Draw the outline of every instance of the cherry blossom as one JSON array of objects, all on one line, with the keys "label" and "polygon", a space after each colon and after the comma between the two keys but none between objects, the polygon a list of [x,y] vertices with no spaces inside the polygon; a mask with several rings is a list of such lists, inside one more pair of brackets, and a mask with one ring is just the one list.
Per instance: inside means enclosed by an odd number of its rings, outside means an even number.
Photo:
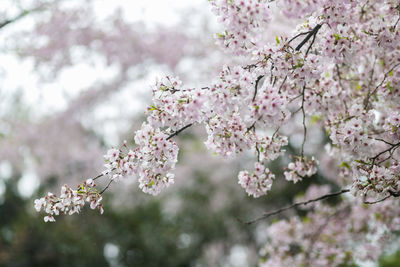
[{"label": "cherry blossom", "polygon": [[254,172],[250,173],[248,171],[244,171],[240,172],[238,177],[239,179],[239,183],[246,191],[249,195],[255,197],[259,197],[266,194],[267,191],[271,190],[271,188],[275,175],[270,172],[270,170],[258,162],[256,162],[254,166]]},{"label": "cherry blossom", "polygon": [[[135,145],[129,146],[125,143],[120,149],[111,148],[105,156],[106,162],[102,176],[108,177],[110,183],[129,176],[135,176],[142,191],[155,196],[174,182],[174,170],[178,157],[178,147],[174,139],[182,132],[194,125],[204,127],[207,135],[205,146],[214,153],[226,158],[242,156],[251,158],[254,163],[254,171],[243,170],[238,173],[239,184],[254,198],[266,195],[276,180],[296,183],[315,174],[329,176],[331,184],[342,189],[330,194],[327,187],[318,188],[312,187],[304,195],[312,198],[263,215],[262,220],[292,208],[320,201],[318,205],[307,208],[305,217],[295,216],[273,223],[268,230],[270,240],[262,251],[261,264],[267,266],[334,266],[353,263],[357,260],[377,260],[392,232],[398,230],[400,219],[399,209],[400,185],[399,165],[400,155],[399,113],[400,109],[400,7],[397,1],[356,1],[296,0],[266,1],[210,0],[213,11],[226,29],[215,38],[229,56],[240,56],[239,64],[225,65],[214,80],[205,82],[203,87],[189,88],[179,78],[168,76],[157,80],[153,87],[153,102],[146,110],[147,118],[135,135]],[[91,179],[78,191],[63,187],[60,199],[51,194],[34,202],[38,212],[43,208],[47,214],[46,221],[54,221],[53,215],[79,212],[85,201],[90,202],[92,207],[101,207],[101,193],[96,192]],[[276,11],[288,19],[299,20],[291,35],[276,36],[275,42],[268,42],[261,38]],[[267,162],[280,158],[290,161],[283,175],[286,181],[267,168]],[[336,206],[331,206],[321,201],[331,197],[340,197]],[[313,141],[328,149],[307,149]],[[330,163],[324,165],[330,171],[319,170],[319,161]],[[315,134],[311,129],[319,133],[319,142]]]}]

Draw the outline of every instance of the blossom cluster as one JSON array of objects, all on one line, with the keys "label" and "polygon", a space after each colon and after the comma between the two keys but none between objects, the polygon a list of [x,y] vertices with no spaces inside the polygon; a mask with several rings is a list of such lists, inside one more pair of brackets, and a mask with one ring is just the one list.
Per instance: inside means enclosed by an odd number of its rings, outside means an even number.
[{"label": "blossom cluster", "polygon": [[288,171],[285,171],[284,173],[286,180],[291,181],[295,183],[302,180],[305,177],[310,177],[317,172],[317,168],[316,167],[318,163],[313,156],[311,159],[303,157],[297,157],[295,161],[288,164]]},{"label": "blossom cluster", "polygon": [[267,168],[262,164],[257,161],[254,165],[254,171],[250,173],[247,171],[241,171],[238,176],[239,178],[239,184],[246,190],[247,194],[256,198],[266,194],[267,191],[271,190],[271,188],[275,175]]},{"label": "blossom cluster", "polygon": [[[355,259],[362,261],[376,261],[382,253],[385,243],[391,240],[390,233],[399,229],[399,209],[395,207],[399,204],[399,199],[378,203],[373,206],[367,206],[358,200],[347,198],[339,206],[335,207],[320,203],[317,209],[311,211],[303,218],[295,216],[287,220],[281,220],[274,223],[268,228],[269,241],[262,250],[262,257],[260,266],[310,266],[336,266],[353,264]],[[326,191],[326,189],[311,187],[311,191]],[[309,191],[305,195],[310,196]]]},{"label": "blossom cluster", "polygon": [[235,112],[228,117],[216,116],[210,119],[207,126],[208,139],[205,143],[208,149],[212,150],[219,154],[223,156],[231,156],[249,149],[252,142],[253,136],[248,130],[246,126],[241,118],[237,112]]},{"label": "blossom cluster", "polygon": [[256,145],[258,150],[259,156],[259,160],[262,161],[266,160],[267,161],[271,161],[276,159],[280,156],[282,156],[285,152],[285,150],[281,147],[288,145],[288,142],[287,137],[276,134],[277,135],[271,137],[267,136],[263,137],[263,136],[258,137],[258,139]]},{"label": "blossom cluster", "polygon": [[174,176],[170,171],[175,168],[178,154],[178,148],[175,142],[168,139],[168,135],[162,132],[158,128],[154,128],[149,124],[143,123],[142,128],[137,131],[134,139],[137,146],[136,150],[128,150],[125,142],[124,144],[125,152],[121,149],[110,149],[105,156],[106,162],[105,166],[106,170],[102,173],[112,179],[117,181],[124,177],[135,175],[138,177],[139,185],[143,192],[155,195],[165,188],[174,183]]},{"label": "blossom cluster", "polygon": [[139,146],[137,149],[139,163],[136,174],[138,174],[139,186],[145,193],[149,193],[156,196],[162,189],[174,183],[174,176],[170,171],[174,168],[177,161],[178,152],[178,148],[175,142],[171,140],[168,140],[168,135],[162,132],[158,129],[154,129],[149,125],[144,123],[141,130],[137,131],[135,137],[135,143]]},{"label": "blossom cluster", "polygon": [[257,40],[256,32],[260,29],[260,26],[267,23],[270,19],[269,7],[267,1],[261,0],[213,0],[211,3],[213,8],[213,12],[217,15],[219,19],[226,27],[226,31],[221,34],[217,34],[217,39],[222,45],[238,54],[246,51],[246,49],[252,47]]},{"label": "blossom cluster", "polygon": [[157,82],[153,90],[153,104],[147,109],[148,117],[148,122],[154,127],[168,127],[173,130],[177,130],[189,124],[202,121],[204,119],[203,108],[204,105],[207,100],[207,96],[205,91],[201,89],[182,88],[182,82],[177,78],[167,77]]},{"label": "blossom cluster", "polygon": [[35,200],[35,209],[39,212],[43,209],[47,215],[43,218],[45,222],[54,222],[55,220],[54,216],[62,214],[66,214],[71,215],[75,213],[79,213],[85,204],[86,202],[90,203],[90,208],[93,209],[98,208],[101,214],[103,213],[103,208],[101,203],[102,197],[97,190],[93,188],[95,185],[93,179],[88,179],[79,186],[77,190],[72,189],[66,185],[61,187],[61,193],[59,197],[52,193],[48,193],[45,197]]}]

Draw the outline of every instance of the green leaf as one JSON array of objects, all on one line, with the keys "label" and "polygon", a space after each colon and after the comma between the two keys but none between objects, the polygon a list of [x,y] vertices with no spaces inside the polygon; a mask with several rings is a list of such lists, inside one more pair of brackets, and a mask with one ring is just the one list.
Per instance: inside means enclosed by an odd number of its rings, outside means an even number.
[{"label": "green leaf", "polygon": [[368,163],[362,160],[353,160],[356,162],[361,164],[368,165]]},{"label": "green leaf", "polygon": [[344,167],[348,169],[349,171],[351,169],[350,165],[346,162],[342,162],[339,166],[340,167]]},{"label": "green leaf", "polygon": [[314,115],[311,119],[311,124],[313,125],[322,119],[321,118],[319,115]]},{"label": "green leaf", "polygon": [[278,36],[276,36],[276,40],[277,44],[280,44],[280,41]]},{"label": "green leaf", "polygon": [[150,106],[150,111],[159,110],[158,108],[153,105]]},{"label": "green leaf", "polygon": [[298,62],[297,65],[296,65],[292,68],[295,69],[303,67],[304,64],[302,62]]},{"label": "green leaf", "polygon": [[150,188],[152,188],[152,186],[156,183],[153,181],[151,181],[149,185]]}]

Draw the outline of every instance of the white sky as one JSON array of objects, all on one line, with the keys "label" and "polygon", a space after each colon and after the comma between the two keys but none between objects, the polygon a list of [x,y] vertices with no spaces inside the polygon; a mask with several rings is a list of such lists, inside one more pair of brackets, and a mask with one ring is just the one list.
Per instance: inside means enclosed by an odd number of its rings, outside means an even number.
[{"label": "white sky", "polygon": [[[22,61],[14,55],[0,52],[0,59],[6,79],[0,78],[0,96],[16,90],[21,90],[24,96],[22,100],[30,106],[35,107],[34,113],[38,115],[43,115],[57,111],[66,107],[69,98],[76,96],[81,90],[86,88],[95,82],[100,77],[112,77],[113,73],[112,68],[101,63],[94,67],[87,64],[82,64],[76,65],[72,68],[68,68],[63,71],[56,81],[49,83],[39,83],[39,77],[33,71],[34,67],[32,61],[28,60]],[[96,0],[94,7],[95,13],[100,19],[105,18],[112,14],[117,8],[121,8],[124,17],[128,22],[143,21],[148,25],[161,24],[165,26],[171,26],[179,22],[182,17],[182,10],[186,8],[194,7],[198,10],[204,10],[205,13],[211,13],[209,5],[207,0],[176,0],[172,1],[160,0]],[[28,18],[21,21],[15,25],[8,26],[5,30],[9,33],[14,30],[23,29],[29,29],[32,23]],[[5,5],[8,1],[0,0],[0,10],[4,9]],[[4,33],[0,31],[0,42],[4,37]],[[70,0],[66,3],[73,5],[74,1]],[[0,113],[3,111],[0,106]]]}]

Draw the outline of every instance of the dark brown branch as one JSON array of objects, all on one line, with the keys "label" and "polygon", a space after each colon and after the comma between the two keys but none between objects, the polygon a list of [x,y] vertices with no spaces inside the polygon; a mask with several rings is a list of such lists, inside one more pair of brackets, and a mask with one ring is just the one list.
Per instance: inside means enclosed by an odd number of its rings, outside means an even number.
[{"label": "dark brown branch", "polygon": [[400,197],[400,191],[397,192],[390,190],[388,191],[390,195],[396,197]]},{"label": "dark brown branch", "polygon": [[318,24],[309,32],[308,33],[304,40],[294,49],[297,51],[299,51],[307,42],[312,36],[313,38],[313,40],[307,51],[308,54],[308,51],[311,47],[315,40],[315,36],[318,32],[322,26],[321,24]]},{"label": "dark brown branch", "polygon": [[390,153],[390,157],[378,163],[381,163],[385,161],[390,158],[393,152],[400,146],[400,142],[395,144],[391,144],[391,146],[387,149],[382,151],[372,158],[371,157],[372,163],[371,165],[375,165],[375,162],[379,157],[380,156],[388,152]]},{"label": "dark brown branch", "polygon": [[287,43],[289,44],[290,43],[294,40],[303,35],[309,34],[311,31],[307,31],[307,32],[300,33],[290,39]]},{"label": "dark brown branch", "polygon": [[0,22],[0,29],[23,18],[27,15],[31,13],[39,11],[43,9],[45,5],[46,4],[44,4],[37,6],[37,7],[30,10],[24,10],[18,15],[11,19],[4,20],[3,22]]},{"label": "dark brown branch", "polygon": [[307,136],[307,132],[306,121],[305,123],[306,117],[304,108],[305,96],[305,85],[303,86],[302,95],[302,102],[301,107],[303,120],[302,124],[303,122],[304,135],[302,144],[301,149],[301,156],[303,160],[304,158],[304,147],[306,140]]},{"label": "dark brown branch", "polygon": [[192,126],[194,124],[192,123],[189,124],[176,131],[175,132],[168,136],[166,140],[168,140],[174,137],[175,136],[176,136],[183,131],[188,128]]},{"label": "dark brown branch", "polygon": [[375,141],[380,141],[392,146],[395,146],[396,144],[391,143],[383,139],[378,138],[368,137],[370,139],[377,140]]},{"label": "dark brown branch", "polygon": [[26,16],[26,15],[30,13],[29,11],[23,11],[22,13],[11,19],[6,20],[0,23],[0,29],[8,25],[21,19]]},{"label": "dark brown branch", "polygon": [[369,205],[375,204],[381,202],[382,202],[389,198],[390,197],[392,196],[390,194],[385,197],[379,200],[370,202],[369,201],[365,201],[362,203]]},{"label": "dark brown branch", "polygon": [[260,81],[264,76],[265,75],[261,75],[257,77],[255,84],[255,89],[252,101],[254,102],[257,94],[258,88],[258,86]]},{"label": "dark brown branch", "polygon": [[396,7],[396,8],[398,11],[399,15],[397,16],[399,16],[396,22],[393,26],[392,28],[394,32],[400,20],[400,2]]},{"label": "dark brown branch", "polygon": [[256,146],[254,147],[256,147],[257,155],[257,161],[260,162],[260,151],[256,142]]},{"label": "dark brown branch", "polygon": [[243,223],[249,225],[259,221],[265,219],[283,212],[284,211],[303,205],[307,205],[307,204],[323,200],[329,198],[341,195],[350,191],[349,189],[343,189],[343,190],[336,192],[324,195],[317,198],[305,201],[295,203],[289,206],[270,212],[266,213],[259,217],[250,221],[244,222]]},{"label": "dark brown branch", "polygon": [[396,192],[391,190],[388,190],[389,195],[388,195],[383,198],[379,200],[373,201],[372,202],[364,201],[364,204],[368,204],[369,205],[374,204],[385,201],[387,199],[391,197],[400,197],[400,191]]},{"label": "dark brown branch", "polygon": [[104,176],[104,174],[100,174],[95,177],[91,179],[94,181]]},{"label": "dark brown branch", "polygon": [[115,170],[117,168],[114,168],[112,169],[107,173],[104,174],[102,173],[91,179],[94,181],[102,177],[111,172]]},{"label": "dark brown branch", "polygon": [[[371,93],[370,91],[370,87],[369,87],[367,95],[365,100],[364,101],[364,108],[367,109],[369,104],[369,100],[371,96],[375,94],[378,89],[383,85],[387,78],[393,70],[399,66],[400,66],[400,63],[399,63],[395,65],[392,68],[384,74],[384,78],[382,80],[375,88]],[[371,78],[370,85],[372,81],[372,76]]]},{"label": "dark brown branch", "polygon": [[113,181],[113,179],[111,179],[108,183],[106,187],[104,188],[102,188],[104,189],[99,192],[100,195],[104,193],[110,186]]},{"label": "dark brown branch", "polygon": [[278,93],[281,93],[281,90],[287,79],[287,75],[286,75],[280,86],[278,90]]},{"label": "dark brown branch", "polygon": [[400,20],[400,16],[399,16],[396,22],[393,27],[393,30],[395,30]]},{"label": "dark brown branch", "polygon": [[314,33],[313,38],[310,45],[309,46],[306,52],[305,56],[307,56],[312,47],[314,43],[316,38],[316,33],[315,35]]}]

